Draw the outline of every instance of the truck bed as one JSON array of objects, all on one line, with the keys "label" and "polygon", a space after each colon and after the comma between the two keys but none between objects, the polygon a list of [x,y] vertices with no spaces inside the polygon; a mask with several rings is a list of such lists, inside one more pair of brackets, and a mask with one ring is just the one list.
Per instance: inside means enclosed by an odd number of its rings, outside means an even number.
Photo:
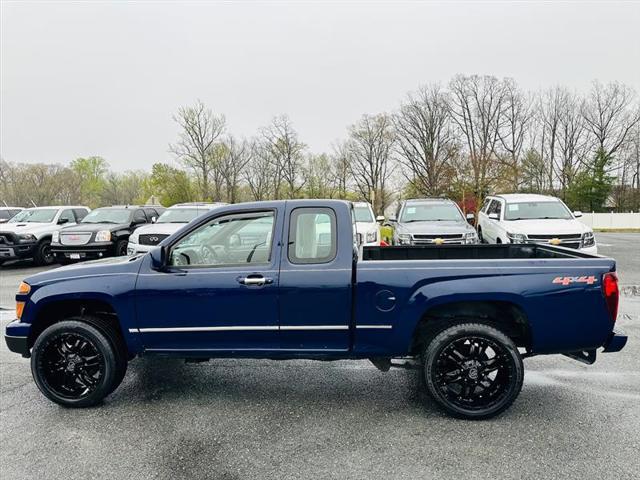
[{"label": "truck bed", "polygon": [[363,247],[363,261],[371,260],[426,260],[491,259],[546,259],[585,258],[595,258],[595,256],[573,249],[535,244],[482,244],[478,245],[451,245],[429,246],[403,246],[381,247]]}]

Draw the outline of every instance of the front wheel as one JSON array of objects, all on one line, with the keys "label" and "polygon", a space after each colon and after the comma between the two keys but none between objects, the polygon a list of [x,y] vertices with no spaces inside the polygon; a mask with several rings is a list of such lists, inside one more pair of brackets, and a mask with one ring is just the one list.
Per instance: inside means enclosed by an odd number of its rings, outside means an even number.
[{"label": "front wheel", "polygon": [[31,367],[33,377],[37,386],[46,397],[59,404],[68,407],[87,407],[97,404],[113,390],[114,384],[119,381],[120,362],[118,358],[119,352],[101,330],[90,324],[73,320],[65,320],[48,327],[37,339],[32,350]]},{"label": "front wheel", "polygon": [[423,353],[423,367],[427,390],[434,400],[449,414],[466,419],[485,419],[498,415],[509,407],[516,399],[522,388],[524,373],[522,359],[516,346],[511,339],[495,328],[479,323],[465,323],[452,326],[440,332],[428,341]]},{"label": "front wheel", "polygon": [[35,263],[40,266],[47,266],[53,264],[55,261],[55,257],[51,250],[51,242],[48,240],[43,240],[37,247],[36,252],[34,256]]}]

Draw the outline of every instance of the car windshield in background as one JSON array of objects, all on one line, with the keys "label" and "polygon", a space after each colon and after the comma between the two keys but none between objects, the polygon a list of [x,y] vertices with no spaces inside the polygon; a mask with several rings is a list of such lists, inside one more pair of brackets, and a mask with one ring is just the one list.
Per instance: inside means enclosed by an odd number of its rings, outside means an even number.
[{"label": "car windshield in background", "polygon": [[374,221],[373,217],[369,208],[365,206],[358,206],[354,207],[355,214],[355,218],[356,222],[373,223]]},{"label": "car windshield in background", "polygon": [[13,217],[16,211],[12,210],[0,209],[0,221],[6,221]]},{"label": "car windshield in background", "polygon": [[402,215],[399,221],[403,223],[426,221],[465,221],[456,205],[445,203],[430,203],[428,204],[408,204],[403,210]]},{"label": "car windshield in background", "polygon": [[192,208],[173,208],[167,210],[161,214],[156,223],[188,223],[206,211],[204,209],[200,210]]},{"label": "car windshield in background", "polygon": [[10,221],[10,223],[48,223],[52,222],[58,210],[56,209],[35,209],[33,210],[24,210],[16,215]]},{"label": "car windshield in background", "polygon": [[129,223],[130,221],[131,214],[134,210],[124,209],[98,209],[91,212],[83,219],[81,223],[107,223],[122,224]]},{"label": "car windshield in background", "polygon": [[550,202],[523,202],[507,204],[504,216],[505,220],[517,220],[540,219],[573,219],[571,213],[561,202],[554,201]]}]

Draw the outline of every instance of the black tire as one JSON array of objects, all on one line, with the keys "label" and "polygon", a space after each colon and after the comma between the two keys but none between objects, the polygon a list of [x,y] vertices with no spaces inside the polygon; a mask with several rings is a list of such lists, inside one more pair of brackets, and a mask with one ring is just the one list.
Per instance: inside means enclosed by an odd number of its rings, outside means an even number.
[{"label": "black tire", "polygon": [[115,379],[108,393],[109,394],[116,390],[124,378],[125,377],[128,365],[128,352],[124,340],[119,332],[115,331],[114,327],[108,322],[100,317],[88,316],[82,316],[82,317],[72,319],[74,320],[86,322],[99,329],[100,329],[103,334],[108,337],[111,344],[117,353],[116,358],[116,372]]},{"label": "black tire", "polygon": [[51,240],[43,240],[37,245],[34,257],[35,263],[40,266],[45,266],[52,265],[55,261],[55,255],[51,251]]},{"label": "black tire", "polygon": [[124,239],[123,240],[119,240],[116,244],[115,251],[115,256],[126,256],[127,254],[127,250],[128,240]]},{"label": "black tire", "polygon": [[501,244],[503,243],[501,239],[500,238],[496,238],[496,244]]},{"label": "black tire", "polygon": [[497,329],[482,323],[459,323],[444,329],[427,341],[423,351],[422,361],[424,378],[428,393],[448,414],[461,418],[476,420],[491,418],[503,412],[513,403],[521,391],[524,375],[524,368],[520,354],[512,340]]},{"label": "black tire", "polygon": [[98,404],[112,391],[118,375],[119,353],[102,330],[88,323],[74,319],[69,319],[54,324],[44,330],[36,340],[32,350],[31,365],[32,374],[36,384],[42,393],[49,399],[63,406],[79,408],[92,406]]},{"label": "black tire", "polygon": [[480,244],[481,244],[485,243],[482,234],[482,230],[479,226],[477,230],[478,235],[478,239]]}]

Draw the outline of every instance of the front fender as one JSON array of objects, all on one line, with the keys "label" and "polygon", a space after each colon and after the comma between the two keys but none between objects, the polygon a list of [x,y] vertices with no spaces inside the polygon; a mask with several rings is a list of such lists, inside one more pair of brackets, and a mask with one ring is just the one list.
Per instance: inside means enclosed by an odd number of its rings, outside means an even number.
[{"label": "front fender", "polygon": [[132,272],[119,272],[109,274],[83,275],[58,279],[54,281],[32,286],[32,292],[26,301],[24,312],[21,320],[22,324],[33,325],[39,318],[40,313],[47,307],[55,303],[71,301],[98,301],[106,303],[112,308],[117,315],[121,330],[130,353],[134,354],[141,351],[141,346],[137,337],[129,332],[129,328],[135,328],[135,309],[134,296],[137,274]]}]

